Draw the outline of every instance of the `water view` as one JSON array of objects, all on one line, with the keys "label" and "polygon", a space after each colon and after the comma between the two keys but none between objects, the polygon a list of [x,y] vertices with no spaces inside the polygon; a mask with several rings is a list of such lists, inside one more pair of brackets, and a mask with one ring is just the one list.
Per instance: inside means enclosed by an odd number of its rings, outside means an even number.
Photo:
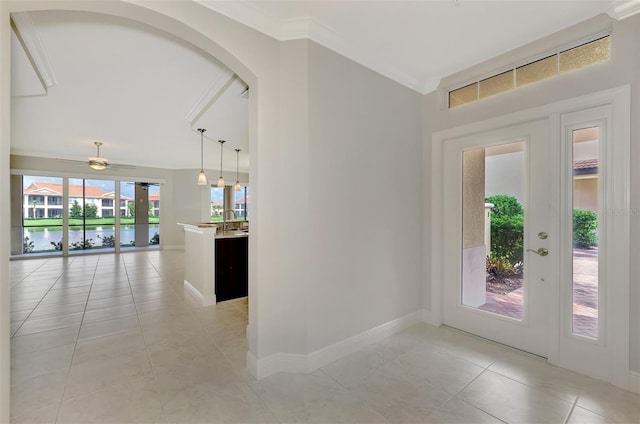
[{"label": "water view", "polygon": [[[102,226],[89,226],[83,231],[82,227],[75,228],[70,226],[69,231],[69,242],[70,250],[74,250],[96,248],[111,248],[115,247],[115,226],[111,225],[104,225]],[[62,250],[61,240],[63,232],[61,227],[24,227],[25,253],[37,253],[51,251]],[[120,225],[120,242],[121,246],[133,246],[135,238],[135,225]],[[149,224],[149,245],[159,244],[159,224]]]}]

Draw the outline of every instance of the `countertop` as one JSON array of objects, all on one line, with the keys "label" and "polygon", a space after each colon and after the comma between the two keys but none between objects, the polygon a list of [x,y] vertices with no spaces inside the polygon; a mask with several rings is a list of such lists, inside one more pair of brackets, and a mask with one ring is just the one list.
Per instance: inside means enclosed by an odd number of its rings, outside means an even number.
[{"label": "countertop", "polygon": [[204,230],[204,232],[214,232],[208,230],[216,230],[215,235],[216,239],[228,238],[249,237],[249,231],[245,230],[235,229],[222,231],[220,228],[222,223],[197,223],[193,224],[189,223],[178,223],[178,225],[195,229],[196,228],[199,230]]}]

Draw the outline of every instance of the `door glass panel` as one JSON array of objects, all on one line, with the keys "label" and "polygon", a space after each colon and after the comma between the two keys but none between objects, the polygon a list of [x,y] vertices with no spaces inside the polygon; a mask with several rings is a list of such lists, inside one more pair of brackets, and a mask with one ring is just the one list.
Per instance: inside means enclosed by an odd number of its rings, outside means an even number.
[{"label": "door glass panel", "polygon": [[598,241],[599,179],[598,165],[599,159],[599,127],[591,127],[573,131],[573,283],[573,312],[572,327],[575,334],[596,338],[598,334]]},{"label": "door glass panel", "polygon": [[23,185],[23,200],[22,211],[23,233],[23,246],[22,253],[26,254],[48,252],[62,253],[62,240],[63,182],[62,178],[38,176],[26,176],[22,177]]},{"label": "door glass panel", "polygon": [[70,178],[68,187],[69,191],[68,199],[69,205],[69,250],[73,251],[93,249],[113,249],[115,245],[115,221],[114,214],[116,210],[115,203],[115,182],[110,180],[84,179]]},{"label": "door glass panel", "polygon": [[151,185],[148,188],[149,214],[149,237],[150,235],[149,245],[154,246],[159,246],[160,240],[160,191],[159,186]]},{"label": "door glass panel", "polygon": [[134,192],[135,182],[131,181],[121,181],[120,184],[120,246],[126,248],[135,246],[135,194]]},{"label": "door glass panel", "polygon": [[463,207],[462,280],[461,301],[463,305],[480,309],[485,311],[520,320],[524,318],[524,277],[523,254],[524,212],[523,208],[525,175],[524,142],[516,142],[487,148],[470,150],[463,152]]}]

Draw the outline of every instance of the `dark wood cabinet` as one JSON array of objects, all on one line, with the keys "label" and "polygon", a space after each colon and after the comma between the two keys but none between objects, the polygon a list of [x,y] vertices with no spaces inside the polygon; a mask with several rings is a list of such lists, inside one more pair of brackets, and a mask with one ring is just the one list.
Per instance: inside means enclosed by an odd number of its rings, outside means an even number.
[{"label": "dark wood cabinet", "polygon": [[216,301],[219,302],[231,299],[248,296],[248,237],[233,237],[231,238],[220,238],[215,240],[215,285]]}]

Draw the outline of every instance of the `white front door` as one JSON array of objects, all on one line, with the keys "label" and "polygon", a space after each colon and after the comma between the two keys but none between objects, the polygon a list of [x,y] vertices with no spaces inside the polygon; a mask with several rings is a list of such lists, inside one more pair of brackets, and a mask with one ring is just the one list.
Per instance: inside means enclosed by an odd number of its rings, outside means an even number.
[{"label": "white front door", "polygon": [[549,320],[549,288],[557,278],[557,231],[551,212],[557,209],[557,184],[553,184],[554,175],[549,143],[549,120],[532,122],[479,133],[446,141],[444,155],[445,229],[449,230],[444,239],[445,260],[444,289],[445,307],[443,317],[445,324],[546,357]]},{"label": "white front door", "polygon": [[445,324],[547,358],[550,362],[612,383],[623,388],[629,388],[629,221],[634,212],[629,207],[630,169],[630,87],[622,87],[434,134],[431,161],[433,176],[431,207],[432,322]]}]

